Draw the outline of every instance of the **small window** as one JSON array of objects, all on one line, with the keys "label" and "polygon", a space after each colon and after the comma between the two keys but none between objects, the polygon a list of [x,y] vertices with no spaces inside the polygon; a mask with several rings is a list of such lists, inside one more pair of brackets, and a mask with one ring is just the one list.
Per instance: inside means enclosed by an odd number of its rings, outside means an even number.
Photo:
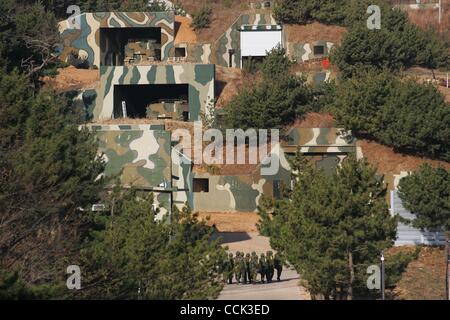
[{"label": "small window", "polygon": [[315,47],[314,45],[313,52],[314,50],[314,55],[324,55],[325,53],[325,47],[322,45],[316,45]]},{"label": "small window", "polygon": [[186,57],[186,48],[182,47],[178,47],[180,48],[175,48],[175,57]]},{"label": "small window", "polygon": [[205,178],[196,178],[194,179],[193,180],[193,186],[194,192],[209,192],[209,179]]},{"label": "small window", "polygon": [[264,2],[263,6],[266,8],[270,8],[271,6],[271,2],[269,1],[265,1],[267,2]]},{"label": "small window", "polygon": [[279,180],[274,180],[273,183],[273,195],[274,199],[279,200],[281,199],[281,195],[282,189],[281,191],[282,186],[282,182]]}]

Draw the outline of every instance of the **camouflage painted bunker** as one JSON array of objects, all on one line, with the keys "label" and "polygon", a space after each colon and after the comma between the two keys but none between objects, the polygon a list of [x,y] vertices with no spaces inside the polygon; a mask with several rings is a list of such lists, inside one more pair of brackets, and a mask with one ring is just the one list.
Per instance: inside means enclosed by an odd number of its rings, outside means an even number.
[{"label": "camouflage painted bunker", "polygon": [[[92,68],[97,68],[101,79],[94,88],[81,90],[75,100],[76,105],[84,109],[88,129],[95,133],[99,143],[99,151],[106,163],[105,176],[118,177],[122,187],[133,187],[146,192],[154,192],[156,203],[161,209],[159,217],[168,212],[174,205],[180,208],[186,203],[195,211],[254,211],[263,195],[278,198],[284,186],[292,185],[288,158],[294,154],[298,147],[316,165],[330,172],[350,153],[356,153],[356,147],[353,139],[334,128],[292,128],[288,133],[289,140],[270,147],[269,153],[279,161],[279,171],[272,175],[263,174],[261,162],[248,170],[237,165],[214,172],[197,170],[191,158],[173,146],[178,142],[166,124],[166,119],[190,123],[199,120],[202,113],[207,113],[215,99],[215,65],[223,67],[242,67],[243,61],[255,55],[263,55],[278,43],[285,48],[292,58],[305,60],[325,57],[334,43],[325,41],[313,43],[293,43],[287,38],[283,27],[275,22],[270,10],[261,10],[261,3],[259,8],[241,14],[216,41],[209,43],[175,43],[175,17],[173,12],[120,12],[84,13],[80,15],[77,24],[70,20],[60,21],[59,28],[63,41],[60,58],[69,62],[80,61]],[[318,82],[327,80],[330,76],[329,71],[320,73]],[[143,118],[157,122],[132,122],[133,118]],[[261,39],[262,46],[252,51]]]}]

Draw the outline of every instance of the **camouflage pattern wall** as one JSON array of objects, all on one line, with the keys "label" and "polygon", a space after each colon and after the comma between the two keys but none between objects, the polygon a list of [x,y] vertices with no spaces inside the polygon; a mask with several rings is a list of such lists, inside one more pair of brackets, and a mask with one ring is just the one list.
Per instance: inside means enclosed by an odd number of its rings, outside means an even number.
[{"label": "camouflage pattern wall", "polygon": [[316,84],[316,85],[336,78],[336,72],[333,72],[329,70],[323,70],[321,71],[315,71],[301,72],[295,73],[299,76],[304,76],[306,79],[307,83],[312,84]]},{"label": "camouflage pattern wall", "polygon": [[259,165],[255,171],[244,175],[214,175],[207,173],[195,174],[193,178],[209,178],[209,192],[194,192],[194,210],[199,211],[221,211],[228,212],[239,211],[244,212],[255,211],[262,195],[274,196],[275,190],[281,183],[290,184],[290,169],[289,164],[279,144],[272,148],[270,154],[279,159],[280,163],[279,169],[276,175],[261,175],[261,165]]},{"label": "camouflage pattern wall", "polygon": [[340,163],[350,154],[355,154],[357,150],[354,138],[335,128],[293,128],[288,134],[289,140],[273,147],[270,154],[279,158],[280,164],[278,173],[274,175],[261,175],[261,165],[253,172],[243,175],[215,175],[207,173],[195,174],[193,178],[209,178],[209,192],[194,192],[194,211],[255,211],[262,194],[273,197],[280,193],[282,186],[290,186],[291,180],[288,158],[294,155],[298,146],[303,154],[316,166],[324,169],[326,173],[331,174]]},{"label": "camouflage pattern wall", "polygon": [[[289,42],[289,40],[286,44],[286,51],[289,56],[299,62],[303,62],[308,61],[314,59],[319,59],[328,56],[330,52],[334,45],[332,42],[318,41],[311,43],[305,43]],[[324,49],[324,53],[315,55],[314,52],[314,46],[323,46]]]},{"label": "camouflage pattern wall", "polygon": [[278,26],[270,11],[265,10],[260,13],[246,13],[239,16],[236,20],[215,42],[208,44],[187,44],[187,60],[200,63],[213,63],[225,67],[229,67],[229,49],[234,49],[234,53],[232,56],[232,63],[231,67],[235,67],[239,68],[241,64],[240,57],[240,30],[242,26]]},{"label": "camouflage pattern wall", "polygon": [[78,105],[85,110],[88,118],[94,120],[111,119],[114,115],[114,85],[141,84],[188,84],[188,100],[190,117],[189,120],[194,121],[199,119],[200,112],[207,112],[206,105],[214,103],[214,92],[215,66],[211,64],[199,64],[183,63],[185,64],[169,65],[135,66],[105,66],[100,68],[101,77],[98,89],[83,92],[77,97]]},{"label": "camouflage pattern wall", "polygon": [[161,60],[167,60],[173,50],[174,30],[174,12],[98,12],[96,13],[82,13],[79,17],[79,26],[75,25],[72,18],[60,22],[58,26],[63,42],[60,58],[65,61],[70,53],[74,52],[84,59],[88,60],[90,66],[100,67],[100,28],[154,27],[161,28]]},{"label": "camouflage pattern wall", "polygon": [[148,192],[153,192],[155,196],[155,204],[160,207],[158,218],[168,212],[171,205],[175,205],[180,209],[187,203],[192,207],[193,202],[192,191],[192,164],[190,160],[171,147],[171,133],[165,130],[163,125],[100,125],[90,124],[86,127],[95,134],[99,144],[99,153],[106,163],[104,174],[107,177],[113,178],[110,183],[115,184],[115,178],[119,178],[120,184],[124,187],[131,187]]}]

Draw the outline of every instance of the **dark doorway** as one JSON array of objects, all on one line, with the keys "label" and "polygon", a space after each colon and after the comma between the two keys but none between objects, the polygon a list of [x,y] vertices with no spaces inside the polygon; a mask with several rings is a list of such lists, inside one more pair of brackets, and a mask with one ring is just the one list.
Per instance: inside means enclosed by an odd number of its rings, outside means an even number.
[{"label": "dark doorway", "polygon": [[186,57],[186,48],[182,47],[177,47],[179,48],[175,48],[175,57]]},{"label": "dark doorway", "polygon": [[124,116],[122,105],[123,102],[125,102],[127,118],[143,118],[147,117],[147,109],[149,104],[162,103],[162,102],[169,103],[176,101],[182,101],[188,104],[188,98],[189,84],[146,84],[138,85],[134,84],[132,85],[114,85],[114,118],[119,118]]},{"label": "dark doorway", "polygon": [[127,27],[123,28],[100,28],[100,66],[120,66],[124,65],[125,59],[134,56],[134,50],[136,50],[136,55],[142,56],[146,59],[149,56],[156,60],[161,60],[161,52],[160,48],[161,44],[161,28],[153,27],[148,27],[144,28],[140,27]]},{"label": "dark doorway", "polygon": [[207,178],[194,178],[193,181],[193,191],[196,192],[209,192],[209,179]]}]

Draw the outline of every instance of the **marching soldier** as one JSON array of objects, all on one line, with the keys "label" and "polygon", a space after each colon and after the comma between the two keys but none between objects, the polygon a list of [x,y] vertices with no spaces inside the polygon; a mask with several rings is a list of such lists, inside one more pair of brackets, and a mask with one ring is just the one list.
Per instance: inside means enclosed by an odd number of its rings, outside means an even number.
[{"label": "marching soldier", "polygon": [[246,275],[246,279],[248,283],[252,283],[253,279],[252,280],[251,267],[251,258],[249,253],[247,253],[245,257],[245,263]]},{"label": "marching soldier", "polygon": [[241,283],[246,285],[247,281],[246,266],[244,254],[243,252],[240,253],[239,268],[239,272],[241,279]]},{"label": "marching soldier", "polygon": [[226,279],[230,285],[232,283],[234,268],[234,261],[233,254],[231,253],[229,253],[228,259],[226,264],[225,273]]},{"label": "marching soldier", "polygon": [[277,271],[277,281],[280,281],[280,279],[283,267],[283,263],[281,258],[277,251],[274,257],[274,266]]},{"label": "marching soldier", "polygon": [[259,269],[261,276],[261,282],[264,283],[265,283],[264,278],[266,277],[267,267],[267,262],[264,253],[261,253],[259,261]]},{"label": "marching soldier", "polygon": [[274,273],[274,266],[273,255],[272,257],[273,252],[269,250],[269,251],[266,252],[267,256],[267,260],[266,258],[267,264],[267,272],[266,276],[267,280],[268,283],[272,282],[272,280]]},{"label": "marching soldier", "polygon": [[251,260],[250,264],[251,268],[250,267],[251,274],[251,278],[254,284],[255,282],[256,284],[256,280],[259,267],[258,264],[258,256],[255,254],[257,253],[253,251],[251,255]]},{"label": "marching soldier", "polygon": [[240,265],[240,261],[241,257],[240,256],[240,252],[238,251],[236,251],[234,262],[234,266],[235,278],[238,284],[241,280]]}]

